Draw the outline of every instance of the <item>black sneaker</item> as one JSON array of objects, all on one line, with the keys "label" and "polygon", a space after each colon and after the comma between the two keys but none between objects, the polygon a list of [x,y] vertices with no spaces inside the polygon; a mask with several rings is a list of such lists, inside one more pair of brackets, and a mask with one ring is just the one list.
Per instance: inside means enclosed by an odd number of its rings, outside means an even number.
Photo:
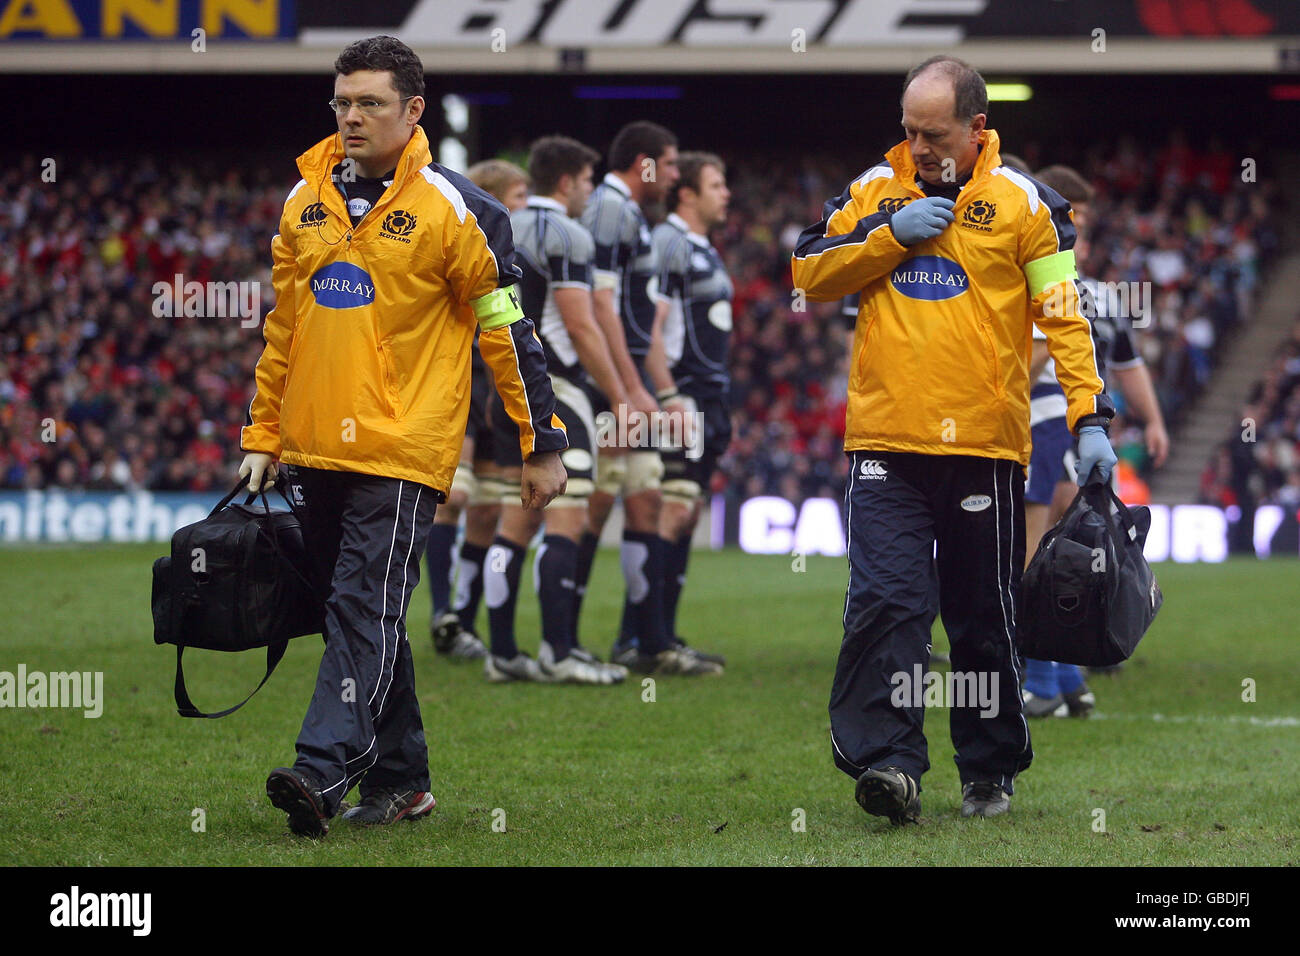
[{"label": "black sneaker", "polygon": [[328,831],[328,817],[324,800],[317,782],[305,773],[292,768],[277,768],[271,772],[266,781],[266,792],[273,806],[287,813],[289,829],[296,835],[317,838],[325,836]]},{"label": "black sneaker", "polygon": [[978,816],[987,818],[999,815],[1009,810],[1009,794],[998,784],[992,781],[976,781],[965,784],[962,789],[963,799],[960,813],[964,817]]},{"label": "black sneaker", "polygon": [[643,653],[639,648],[633,647],[619,653],[614,659],[615,663],[631,671],[647,675],[651,674],[685,676],[721,675],[725,672],[723,666],[713,661],[707,661],[687,650],[670,647],[656,654]]},{"label": "black sneaker", "polygon": [[1087,718],[1096,706],[1095,694],[1084,683],[1074,691],[1063,695],[1070,717]]},{"label": "black sneaker", "polygon": [[868,768],[858,779],[855,791],[855,797],[859,805],[869,814],[888,817],[894,825],[902,826],[908,823],[919,823],[921,809],[918,784],[908,774],[895,767],[889,766],[877,770]]},{"label": "black sneaker", "polygon": [[396,792],[377,791],[364,796],[358,806],[347,811],[342,817],[349,822],[362,825],[387,825],[403,819],[412,820],[428,815],[436,805],[436,800],[429,792],[407,790]]},{"label": "black sneaker", "polygon": [[725,656],[708,653],[688,645],[686,641],[679,636],[675,635],[670,639],[670,646],[676,649],[693,655],[701,661],[725,666],[726,662]]}]

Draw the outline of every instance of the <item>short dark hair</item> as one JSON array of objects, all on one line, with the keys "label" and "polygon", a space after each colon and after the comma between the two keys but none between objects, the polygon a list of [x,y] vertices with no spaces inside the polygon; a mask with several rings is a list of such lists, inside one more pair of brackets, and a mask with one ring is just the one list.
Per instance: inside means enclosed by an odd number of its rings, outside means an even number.
[{"label": "short dark hair", "polygon": [[699,194],[702,172],[706,166],[715,166],[725,177],[726,169],[725,164],[721,158],[715,154],[701,151],[687,151],[679,154],[678,159],[679,178],[667,197],[667,204],[670,211],[675,210],[680,202],[680,189],[689,188]]},{"label": "short dark hair", "polygon": [[348,45],[340,54],[334,64],[335,75],[347,75],[361,70],[378,71],[389,71],[392,75],[392,84],[401,97],[423,96],[425,91],[424,70],[421,61],[411,48],[395,37],[384,35],[360,39]]},{"label": "short dark hair", "polygon": [[968,121],[981,113],[987,113],[988,105],[987,90],[983,79],[978,72],[963,60],[949,55],[937,55],[927,59],[910,70],[904,81],[902,95],[906,92],[912,81],[920,74],[934,68],[952,83],[954,91],[954,116],[959,120]]},{"label": "short dark hair", "polygon": [[577,140],[561,135],[550,135],[538,139],[531,145],[527,164],[533,192],[537,195],[550,195],[557,189],[562,175],[578,176],[585,167],[593,166],[601,159],[598,153]]},{"label": "short dark hair", "polygon": [[1090,203],[1095,195],[1095,189],[1075,170],[1068,166],[1058,164],[1047,167],[1034,174],[1035,179],[1052,189],[1072,205]]},{"label": "short dark hair", "polygon": [[621,172],[628,170],[635,162],[637,155],[643,155],[657,160],[669,146],[677,146],[677,140],[674,134],[660,125],[647,121],[635,121],[624,126],[615,137],[610,147],[608,161],[611,170]]}]

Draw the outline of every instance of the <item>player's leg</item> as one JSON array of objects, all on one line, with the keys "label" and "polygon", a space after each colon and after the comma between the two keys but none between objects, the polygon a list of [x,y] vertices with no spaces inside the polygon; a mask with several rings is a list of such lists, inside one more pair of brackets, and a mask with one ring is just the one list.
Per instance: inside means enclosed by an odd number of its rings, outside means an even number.
[{"label": "player's leg", "polygon": [[662,458],[657,450],[635,449],[627,454],[627,474],[623,488],[623,499],[625,524],[620,547],[620,561],[626,587],[622,626],[611,659],[621,663],[620,655],[631,658],[639,651],[642,655],[653,656],[671,646],[664,619],[663,593],[664,543],[659,534],[659,518],[662,505],[662,494],[659,487],[663,469]]},{"label": "player's leg", "polygon": [[456,469],[447,502],[437,509],[426,547],[431,597],[430,634],[436,653],[462,658],[474,655],[458,652],[457,641],[460,631],[459,621],[452,608],[452,596],[453,572],[460,516],[475,490],[477,481],[471,466],[472,438],[467,434],[461,460]]},{"label": "player's leg", "polygon": [[[932,569],[934,522],[923,484],[926,463],[917,456],[858,451],[850,452],[850,476],[847,488],[849,580],[843,616],[843,634],[829,704],[834,765],[860,782],[858,798],[864,809],[901,823],[919,814],[919,802],[913,805],[929,761],[924,731],[923,676],[928,665],[930,625],[934,615]],[[873,778],[870,772],[891,774],[903,792],[874,791],[889,781]],[[895,775],[906,774],[908,786]]]},{"label": "player's leg", "polygon": [[[601,534],[626,477],[626,454],[624,449],[611,445],[597,447],[598,464],[596,485],[587,503],[587,521],[578,541],[573,617],[576,643],[581,647],[581,612]],[[586,390],[594,416],[612,414],[604,394],[589,386]]]},{"label": "player's leg", "polygon": [[[731,438],[731,425],[729,409],[721,398],[701,398],[697,400],[699,415],[694,425],[699,431],[698,439],[688,448],[668,448],[664,454],[663,506],[660,521],[660,535],[663,540],[665,628],[674,646],[679,648],[688,647],[677,629],[677,612],[689,562],[692,538],[702,510],[703,496],[719,459],[726,450]],[[724,665],[726,658],[691,647],[691,651],[701,658]]]},{"label": "player's leg", "polygon": [[1007,809],[1016,774],[1028,767],[1033,755],[1021,698],[1015,639],[1017,594],[1024,565],[1024,470],[1017,462],[962,456],[931,457],[935,480],[932,499],[937,522],[941,612],[951,646],[954,696],[950,725],[963,792],[963,815],[992,816]]},{"label": "player's leg", "polygon": [[404,654],[406,608],[419,580],[419,558],[436,508],[432,490],[415,482],[340,472],[328,481],[341,503],[338,556],[325,609],[327,638],[313,697],[297,741],[298,758],[295,767],[318,780],[327,811],[332,814],[351,786],[374,769],[380,770],[367,787],[428,792],[427,753],[415,695],[409,651]]},{"label": "player's leg", "polygon": [[540,602],[542,631],[538,660],[544,674],[558,682],[611,685],[626,677],[626,669],[618,665],[605,665],[577,649],[575,642],[574,599],[579,540],[587,522],[587,501],[595,487],[595,426],[590,403],[585,393],[566,378],[552,376],[556,400],[556,413],[565,425],[570,446],[560,455],[568,476],[565,492],[552,501],[545,511],[546,531],[534,561],[534,585]]}]

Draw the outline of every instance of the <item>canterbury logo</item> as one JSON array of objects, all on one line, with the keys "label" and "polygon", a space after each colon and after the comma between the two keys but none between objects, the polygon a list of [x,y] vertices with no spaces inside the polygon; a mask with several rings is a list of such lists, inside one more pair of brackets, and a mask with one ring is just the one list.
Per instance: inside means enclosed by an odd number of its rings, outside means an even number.
[{"label": "canterbury logo", "polygon": [[903,197],[901,198],[886,198],[881,200],[878,204],[878,212],[884,214],[891,215],[898,212],[907,204],[911,201],[910,197]]},{"label": "canterbury logo", "polygon": [[300,222],[306,224],[318,224],[322,222],[326,219],[326,213],[323,203],[317,202],[305,207],[300,217]]},{"label": "canterbury logo", "polygon": [[867,479],[884,480],[887,475],[885,462],[878,460],[863,460],[859,467],[859,476]]}]

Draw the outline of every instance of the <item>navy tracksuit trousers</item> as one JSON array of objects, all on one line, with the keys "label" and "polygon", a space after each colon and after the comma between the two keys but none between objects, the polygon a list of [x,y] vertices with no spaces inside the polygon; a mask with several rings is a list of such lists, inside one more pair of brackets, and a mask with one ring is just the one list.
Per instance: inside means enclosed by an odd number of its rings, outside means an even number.
[{"label": "navy tracksuit trousers", "polygon": [[983,707],[964,693],[964,706],[950,706],[950,730],[962,783],[993,779],[1011,793],[1013,777],[1032,761],[1028,726],[1022,712],[1018,667],[1014,645],[1016,601],[1025,555],[1023,512],[1024,470],[1017,462],[976,457],[860,451],[850,453],[850,477],[846,492],[850,576],[844,614],[844,633],[830,699],[832,750],[837,767],[856,778],[866,769],[896,766],[918,781],[929,766],[920,698],[899,691],[928,669],[932,621],[939,610],[951,645],[951,670],[996,690],[996,707]]},{"label": "navy tracksuit trousers", "polygon": [[295,768],[318,778],[330,815],[358,780],[363,797],[374,790],[429,790],[428,755],[414,684],[412,660],[406,633],[405,616],[409,601],[419,582],[420,562],[439,496],[431,487],[407,480],[290,465],[285,467],[292,500],[303,516],[304,543],[312,561],[312,574],[319,591],[328,595],[325,606],[325,645],[314,692],[297,741]]}]

